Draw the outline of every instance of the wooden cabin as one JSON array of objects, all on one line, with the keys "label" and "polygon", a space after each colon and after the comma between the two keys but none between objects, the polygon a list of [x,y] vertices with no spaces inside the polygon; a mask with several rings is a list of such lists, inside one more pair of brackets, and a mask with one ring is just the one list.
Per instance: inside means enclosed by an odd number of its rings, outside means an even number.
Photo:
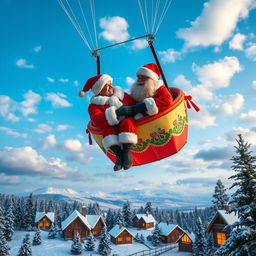
[{"label": "wooden cabin", "polygon": [[225,210],[218,210],[215,215],[212,219],[207,227],[206,232],[212,234],[214,243],[214,247],[219,247],[226,242],[227,239],[229,235],[230,231],[229,229],[225,229],[225,226],[232,224],[237,221],[238,221],[238,217],[232,212],[233,213],[229,213]]},{"label": "wooden cabin", "polygon": [[111,239],[111,241],[115,244],[132,244],[133,239],[133,235],[128,229],[124,227],[120,224],[118,224],[114,226],[109,232]]},{"label": "wooden cabin", "polygon": [[175,224],[171,224],[163,222],[161,222],[157,225],[159,226],[161,238],[162,242],[167,243],[176,243],[177,241],[185,232],[182,228]]},{"label": "wooden cabin", "polygon": [[193,244],[195,240],[195,235],[192,233],[186,232],[181,235],[181,236],[178,240],[179,251],[190,252],[194,251],[193,250]]},{"label": "wooden cabin", "polygon": [[98,215],[88,215],[86,216],[88,221],[88,222],[90,225],[92,234],[94,235],[92,236],[99,236],[102,230],[106,225],[102,216]]},{"label": "wooden cabin", "polygon": [[153,216],[154,215],[148,214],[137,214],[133,217],[132,222],[133,220],[133,226],[138,228],[139,229],[146,229],[153,228],[156,222],[156,221]]},{"label": "wooden cabin", "polygon": [[43,230],[48,231],[51,227],[54,222],[54,212],[36,212],[35,222],[38,228],[39,228]]}]

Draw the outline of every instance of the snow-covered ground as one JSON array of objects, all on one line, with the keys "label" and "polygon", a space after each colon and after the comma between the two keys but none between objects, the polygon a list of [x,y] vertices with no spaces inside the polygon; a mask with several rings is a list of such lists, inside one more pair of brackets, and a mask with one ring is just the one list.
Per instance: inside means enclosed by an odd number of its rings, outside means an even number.
[{"label": "snow-covered ground", "polygon": [[[70,250],[71,246],[73,242],[69,240],[70,241],[64,241],[62,238],[50,239],[47,238],[48,232],[41,231],[42,244],[37,246],[32,246],[32,256],[62,256],[71,255]],[[153,248],[152,244],[148,241],[146,241],[146,246],[137,242],[133,241],[133,243],[128,245],[115,245],[111,242],[111,249],[112,247],[111,255],[115,254],[119,256],[126,256],[133,253],[149,249],[149,248]],[[11,248],[10,252],[10,256],[15,256],[17,255],[23,239],[26,233],[30,233],[30,240],[32,244],[32,242],[35,232],[15,231],[13,238],[11,242],[9,242],[9,247]],[[191,256],[191,253],[184,253],[180,252],[176,249],[172,250],[161,255],[166,256],[168,255],[173,256],[177,255],[178,256]],[[145,238],[150,235],[153,229],[149,230],[138,230],[134,228],[130,230],[135,236],[136,233],[143,234]],[[98,243],[98,239],[96,239],[95,246],[95,252],[89,252],[83,249],[82,256],[93,256],[100,255],[97,253]]]},{"label": "snow-covered ground", "polygon": [[160,255],[163,256],[192,256],[192,253],[188,252],[182,252],[178,251],[178,248],[174,248],[176,249],[172,249],[171,251],[166,252]]}]

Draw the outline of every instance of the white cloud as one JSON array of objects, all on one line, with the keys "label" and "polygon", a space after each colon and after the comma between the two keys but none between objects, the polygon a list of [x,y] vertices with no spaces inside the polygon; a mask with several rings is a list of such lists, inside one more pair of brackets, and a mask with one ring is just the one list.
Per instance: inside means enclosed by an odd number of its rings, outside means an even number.
[{"label": "white cloud", "polygon": [[33,51],[34,49],[34,52],[40,52],[42,50],[42,46],[40,45],[35,47],[34,47]]},{"label": "white cloud", "polygon": [[64,150],[66,150],[74,152],[81,151],[82,147],[82,146],[79,140],[76,140],[71,139],[64,141],[64,142],[62,146]]},{"label": "white cloud", "polygon": [[56,139],[54,134],[49,134],[51,135],[48,135],[45,139],[40,142],[40,149],[43,150],[48,150],[50,148],[55,148],[56,144],[57,144]]},{"label": "white cloud", "polygon": [[66,100],[64,99],[67,96],[61,93],[48,93],[46,97],[46,100],[50,101],[52,104],[52,106],[57,108],[60,107],[70,107],[73,105]]},{"label": "white cloud", "polygon": [[253,80],[252,83],[252,87],[255,91],[256,89],[256,80]]},{"label": "white cloud", "polygon": [[158,51],[158,53],[161,57],[161,61],[164,63],[173,63],[178,59],[180,58],[180,53],[176,51],[173,49],[169,49],[165,51]]},{"label": "white cloud", "polygon": [[46,124],[39,124],[35,130],[34,128],[34,132],[39,133],[44,133],[51,132],[52,131],[52,127]]},{"label": "white cloud", "polygon": [[5,173],[0,173],[0,184],[16,184],[21,183],[21,178],[18,176],[10,176],[3,174]]},{"label": "white cloud", "polygon": [[51,158],[48,160],[41,155],[38,154],[33,148],[29,147],[17,148],[7,147],[2,151],[0,151],[0,169],[9,174],[30,175],[35,175],[35,174],[43,176],[49,176],[62,179],[70,177],[74,177],[78,178],[79,174],[77,169],[68,167],[66,163],[61,161],[59,158]]},{"label": "white cloud", "polygon": [[130,36],[127,30],[129,25],[125,19],[119,16],[115,16],[113,17],[105,17],[100,19],[100,26],[104,31],[100,33],[100,36],[104,38],[106,40],[112,42],[119,42],[127,40]]},{"label": "white cloud", "polygon": [[239,50],[243,50],[243,44],[246,38],[246,36],[242,34],[238,33],[236,34],[235,34],[231,41],[229,43],[229,47],[230,49]]},{"label": "white cloud", "polygon": [[32,92],[34,91],[29,90],[28,92],[23,95],[23,97],[26,99],[20,103],[21,107],[20,110],[24,116],[28,116],[29,114],[33,114],[37,113],[36,105],[40,103],[42,98],[39,94]]},{"label": "white cloud", "polygon": [[136,39],[138,40],[134,40],[132,45],[132,49],[138,50],[145,49],[148,45],[148,44],[147,40],[143,39]]},{"label": "white cloud", "polygon": [[73,83],[73,85],[77,87],[81,85],[80,84],[78,80],[75,80]]},{"label": "white cloud", "polygon": [[15,116],[14,113],[18,108],[18,103],[12,100],[9,96],[1,95],[0,96],[0,112],[1,116],[5,118],[7,120],[13,122],[18,122],[20,120],[19,117]]},{"label": "white cloud", "polygon": [[180,29],[177,33],[178,37],[184,39],[186,43],[185,47],[207,46],[214,45],[219,46],[226,40],[230,37],[237,24],[239,20],[247,17],[250,9],[254,8],[253,3],[255,4],[255,0],[209,0],[209,2],[204,3],[204,7],[200,16],[196,18],[196,20],[192,22],[190,28]]},{"label": "white cloud", "polygon": [[59,82],[64,83],[70,82],[69,81],[69,79],[64,78],[60,78],[59,80]]},{"label": "white cloud", "polygon": [[213,95],[212,91],[207,88],[203,85],[198,85],[196,86],[191,88],[190,92],[188,93],[191,94],[193,97],[193,99],[198,100],[210,101],[212,100],[214,95]]},{"label": "white cloud", "polygon": [[189,117],[189,124],[196,127],[201,128],[206,128],[210,126],[214,126],[216,125],[215,122],[216,117],[208,112],[205,106],[204,105],[200,105],[200,112],[197,112],[193,109],[188,113]]},{"label": "white cloud", "polygon": [[56,80],[50,77],[47,77],[47,79],[50,83],[54,83],[55,81]]},{"label": "white cloud", "polygon": [[187,80],[185,76],[181,74],[177,76],[173,82],[174,85],[180,88],[181,88],[186,91],[191,89],[192,86],[191,81]]},{"label": "white cloud", "polygon": [[195,64],[193,64],[193,70],[196,74],[198,76],[198,80],[205,86],[213,90],[221,88],[225,88],[229,86],[231,78],[233,77],[235,73],[240,72],[242,69],[238,59],[235,57],[227,57],[227,56],[223,58],[225,59],[220,59],[220,60],[213,63],[204,65],[205,66],[200,67]]},{"label": "white cloud", "polygon": [[21,68],[29,69],[33,69],[34,67],[34,65],[32,64],[28,64],[26,59],[20,58],[22,59],[20,59],[16,61],[16,65]]},{"label": "white cloud", "polygon": [[126,77],[126,84],[130,86],[135,82],[135,79],[131,77]]},{"label": "white cloud", "polygon": [[223,115],[233,115],[239,112],[243,106],[244,102],[244,98],[243,95],[239,94],[233,94],[235,95],[231,95],[224,97],[223,101],[225,101],[224,103],[220,104],[216,104],[215,110],[216,114]]},{"label": "white cloud", "polygon": [[72,126],[66,125],[58,125],[56,129],[58,131],[63,131],[68,129]]},{"label": "white cloud", "polygon": [[10,135],[16,137],[21,137],[26,138],[27,136],[28,135],[24,133],[20,133],[13,130],[9,128],[0,126],[0,130],[3,131],[8,135]]},{"label": "white cloud", "polygon": [[246,113],[242,113],[240,116],[240,119],[243,121],[250,123],[255,123],[256,125],[256,110],[250,110]]},{"label": "white cloud", "polygon": [[256,146],[256,131],[255,131],[248,129],[240,127],[233,127],[232,130],[225,134],[226,139],[233,144],[236,145],[236,141],[237,137],[238,134],[242,134],[244,139],[248,142],[254,146]]},{"label": "white cloud", "polygon": [[250,59],[254,61],[256,61],[256,43],[250,43],[248,48],[245,49],[246,56]]}]

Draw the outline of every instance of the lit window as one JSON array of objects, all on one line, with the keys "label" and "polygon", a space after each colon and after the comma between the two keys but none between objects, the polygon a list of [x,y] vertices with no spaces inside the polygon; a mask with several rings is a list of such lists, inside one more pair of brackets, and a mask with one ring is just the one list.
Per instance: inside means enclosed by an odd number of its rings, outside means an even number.
[{"label": "lit window", "polygon": [[181,239],[182,243],[189,243],[190,245],[191,241],[187,235],[185,234]]},{"label": "lit window", "polygon": [[224,233],[217,232],[217,244],[220,245],[224,244],[226,241],[226,234]]},{"label": "lit window", "polygon": [[49,227],[49,223],[47,221],[45,224],[46,227]]},{"label": "lit window", "polygon": [[96,235],[97,233],[97,231],[93,231],[93,235]]},{"label": "lit window", "polygon": [[40,222],[39,225],[39,227],[42,227],[43,225],[44,224]]},{"label": "lit window", "polygon": [[117,240],[118,242],[122,242],[122,237],[118,237]]},{"label": "lit window", "polygon": [[131,241],[131,237],[126,237],[126,241]]}]

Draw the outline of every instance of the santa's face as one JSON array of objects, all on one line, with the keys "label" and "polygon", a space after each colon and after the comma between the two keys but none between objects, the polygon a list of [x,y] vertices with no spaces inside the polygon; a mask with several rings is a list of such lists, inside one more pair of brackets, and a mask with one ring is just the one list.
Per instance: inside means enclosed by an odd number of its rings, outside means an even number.
[{"label": "santa's face", "polygon": [[104,86],[100,92],[99,95],[103,96],[107,96],[109,97],[113,95],[114,93],[114,89],[111,82],[112,81],[108,81]]},{"label": "santa's face", "polygon": [[134,100],[138,102],[141,102],[146,98],[154,96],[156,89],[156,81],[148,77],[144,76],[138,75],[138,78],[133,85],[131,89],[131,95]]}]

